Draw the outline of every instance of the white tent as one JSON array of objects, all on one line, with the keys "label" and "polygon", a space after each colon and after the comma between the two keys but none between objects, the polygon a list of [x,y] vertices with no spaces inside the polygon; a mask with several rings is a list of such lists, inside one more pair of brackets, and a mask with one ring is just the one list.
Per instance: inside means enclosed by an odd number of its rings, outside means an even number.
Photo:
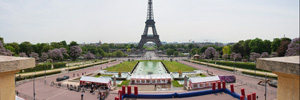
[{"label": "white tent", "polygon": [[111,82],[111,79],[110,78],[100,77],[99,78],[87,76],[82,76],[80,80],[80,84],[81,83],[85,82],[83,83],[88,82],[96,83],[105,84],[109,84],[110,86]]},{"label": "white tent", "polygon": [[214,83],[220,81],[220,80],[219,76],[213,76],[209,77],[191,77],[189,80],[189,86],[193,89],[199,89],[212,87],[212,83]]},{"label": "white tent", "polygon": [[212,76],[208,77],[192,77],[189,79],[191,83],[199,83],[203,82],[216,81],[220,81],[220,80],[219,76]]}]

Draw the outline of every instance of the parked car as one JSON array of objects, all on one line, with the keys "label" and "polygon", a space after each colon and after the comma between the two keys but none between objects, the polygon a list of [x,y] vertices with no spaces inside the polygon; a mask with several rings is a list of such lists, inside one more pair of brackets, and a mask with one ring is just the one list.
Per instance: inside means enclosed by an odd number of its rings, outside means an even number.
[{"label": "parked car", "polygon": [[68,77],[70,76],[62,76],[64,77],[60,77],[56,78],[57,83],[58,81],[62,81],[70,78]]}]

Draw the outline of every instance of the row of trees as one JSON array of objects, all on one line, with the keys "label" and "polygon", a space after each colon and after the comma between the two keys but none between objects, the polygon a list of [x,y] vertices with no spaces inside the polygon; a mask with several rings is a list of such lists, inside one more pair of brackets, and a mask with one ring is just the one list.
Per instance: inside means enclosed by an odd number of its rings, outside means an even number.
[{"label": "row of trees", "polygon": [[[245,40],[249,42],[247,42],[241,41],[231,46],[224,46],[221,51],[216,50],[214,47],[209,47],[202,53],[200,57],[203,59],[217,59],[222,58],[226,60],[226,59],[230,59],[235,61],[237,60],[248,59],[252,61],[255,61],[257,57],[258,58],[279,57],[277,56],[292,56],[299,55],[300,53],[300,47],[299,38],[296,38],[291,41],[287,38],[284,38],[280,39],[280,45],[275,43],[279,43],[278,39],[276,37],[273,42],[270,42],[266,40],[263,42],[260,41],[262,40],[257,38],[253,40]],[[190,52],[194,52],[193,50]],[[271,45],[266,45],[269,44]],[[247,45],[249,46],[244,46]]]},{"label": "row of trees", "polygon": [[[117,57],[128,56],[119,50],[109,53],[111,47],[116,48],[120,48],[117,46],[115,46],[111,44],[104,44],[100,46],[90,45],[79,46],[75,41],[73,41],[69,44],[66,43],[66,41],[56,42],[47,43],[43,43],[31,44],[32,43],[26,41],[19,44],[15,42],[3,44],[4,41],[2,37],[0,37],[0,55],[13,56],[28,57],[32,57],[40,61],[46,61],[47,59],[51,59],[56,61],[61,60],[65,60],[70,59],[75,60],[79,57],[81,57],[87,59],[94,59],[97,57]],[[133,45],[129,45],[130,48]]]}]

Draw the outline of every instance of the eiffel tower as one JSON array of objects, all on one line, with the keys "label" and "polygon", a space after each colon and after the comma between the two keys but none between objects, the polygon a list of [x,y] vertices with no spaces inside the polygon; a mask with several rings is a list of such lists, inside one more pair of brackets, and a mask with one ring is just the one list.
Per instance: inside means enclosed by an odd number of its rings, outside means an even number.
[{"label": "eiffel tower", "polygon": [[[148,4],[147,17],[146,24],[143,35],[142,34],[141,39],[139,43],[138,48],[140,48],[141,49],[145,43],[150,42],[148,41],[153,42],[159,47],[163,45],[162,44],[159,38],[159,34],[158,36],[155,25],[154,17],[153,13],[152,0],[148,0]],[[152,29],[153,35],[148,35],[148,28],[151,27]]]}]

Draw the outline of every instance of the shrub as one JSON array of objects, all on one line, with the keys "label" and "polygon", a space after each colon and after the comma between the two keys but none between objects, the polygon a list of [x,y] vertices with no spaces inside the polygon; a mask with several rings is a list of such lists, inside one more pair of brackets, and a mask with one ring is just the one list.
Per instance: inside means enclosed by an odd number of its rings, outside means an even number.
[{"label": "shrub", "polygon": [[[24,72],[28,72],[41,71],[46,69],[47,70],[51,69],[51,67],[52,63],[42,63],[44,64],[40,64],[36,65],[36,67],[24,69]],[[66,67],[66,63],[54,63],[53,66],[55,68],[61,68]]]},{"label": "shrub", "polygon": [[208,60],[210,61],[202,59],[196,59],[199,61],[211,63],[215,63],[221,65],[230,66],[239,68],[248,69],[256,70],[254,69],[258,70],[256,68],[256,64],[255,63],[247,62],[239,62],[225,61],[217,61],[213,60],[215,61]]}]

